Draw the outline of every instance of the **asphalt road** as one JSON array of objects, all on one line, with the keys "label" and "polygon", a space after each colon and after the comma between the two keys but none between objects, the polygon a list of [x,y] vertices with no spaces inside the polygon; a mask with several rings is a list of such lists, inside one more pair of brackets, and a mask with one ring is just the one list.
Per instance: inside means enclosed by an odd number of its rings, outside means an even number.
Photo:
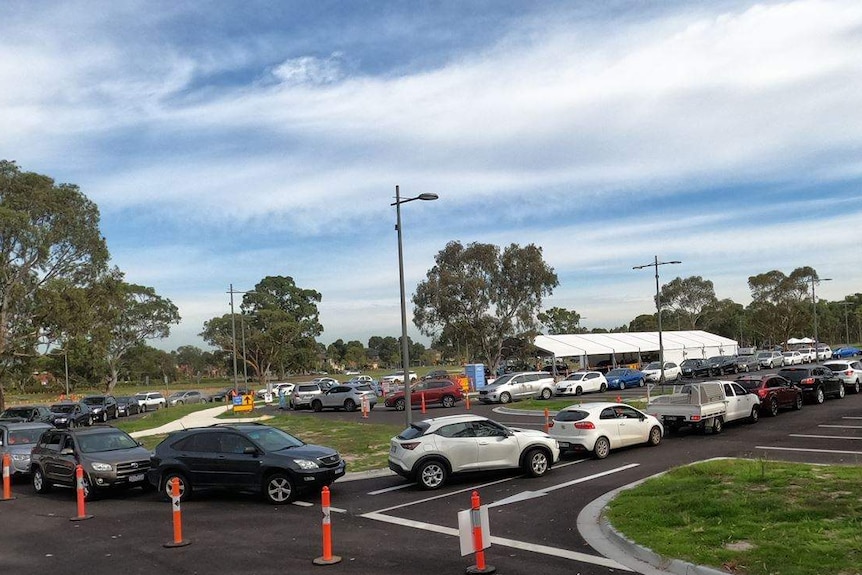
[{"label": "asphalt road", "polygon": [[[172,539],[172,507],[156,494],[130,491],[87,504],[87,511],[95,517],[81,522],[68,521],[76,512],[74,492],[60,489],[38,497],[26,481],[13,483],[14,500],[0,503],[0,566],[4,573],[86,573],[98,575],[170,573],[175,574],[263,574],[306,573],[315,569],[364,574],[417,573],[462,573],[474,560],[460,555],[456,513],[469,507],[471,491],[478,491],[489,510],[492,545],[486,552],[486,560],[501,573],[578,573],[586,575],[626,572],[626,568],[592,550],[578,531],[575,519],[587,503],[616,488],[682,464],[715,457],[739,457],[859,465],[862,453],[862,395],[849,395],[845,398],[782,413],[776,418],[763,417],[758,424],[729,424],[719,436],[684,433],[666,438],[658,448],[640,447],[617,451],[604,460],[566,458],[543,478],[529,479],[513,473],[495,473],[459,478],[437,492],[424,491],[394,475],[336,483],[332,492],[333,553],[344,558],[337,566],[314,567],[311,560],[322,555],[320,501],[310,496],[285,507],[274,507],[249,494],[208,494],[183,504],[183,535],[192,544],[179,548],[162,547]],[[544,418],[492,412],[495,406],[472,405],[473,411],[514,426],[542,427]],[[405,422],[405,413],[374,409],[371,421]],[[465,406],[448,409],[431,407],[425,415],[414,409],[414,419],[461,412]],[[315,415],[332,418],[356,418],[360,415],[332,412]],[[622,396],[641,396],[644,390],[625,390]],[[583,399],[601,399],[594,394]]]}]

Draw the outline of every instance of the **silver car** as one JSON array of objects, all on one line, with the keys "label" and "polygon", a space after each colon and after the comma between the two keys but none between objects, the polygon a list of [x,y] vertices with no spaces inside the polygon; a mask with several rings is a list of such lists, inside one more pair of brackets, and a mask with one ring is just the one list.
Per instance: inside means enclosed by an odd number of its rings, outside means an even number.
[{"label": "silver car", "polygon": [[479,400],[485,403],[493,403],[497,402],[505,404],[517,399],[535,398],[548,399],[553,396],[555,389],[555,380],[548,372],[522,372],[506,374],[498,378],[491,384],[481,389],[479,393]]},{"label": "silver car", "polygon": [[37,422],[1,422],[0,427],[0,459],[8,453],[11,459],[11,467],[10,472],[12,476],[16,474],[26,474],[30,473],[31,450],[45,430],[52,429],[49,424]]},{"label": "silver car", "polygon": [[843,381],[846,391],[853,393],[859,393],[862,386],[862,362],[858,361],[842,360],[832,360],[822,364],[828,368]]},{"label": "silver car", "polygon": [[354,411],[361,407],[363,400],[367,401],[368,409],[373,409],[377,402],[377,396],[373,389],[368,385],[360,386],[336,385],[319,395],[311,399],[311,407],[314,411],[318,412],[324,409],[343,409],[346,411]]},{"label": "silver car", "polygon": [[311,403],[313,399],[322,395],[321,387],[316,383],[300,383],[295,385],[290,396],[290,408],[297,409],[311,407]]}]

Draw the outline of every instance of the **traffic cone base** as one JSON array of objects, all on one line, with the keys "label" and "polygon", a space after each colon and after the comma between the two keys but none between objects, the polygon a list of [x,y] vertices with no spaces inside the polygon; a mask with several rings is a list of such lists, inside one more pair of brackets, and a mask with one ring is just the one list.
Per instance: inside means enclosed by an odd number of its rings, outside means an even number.
[{"label": "traffic cone base", "polygon": [[342,561],[342,557],[333,555],[329,559],[325,559],[323,556],[313,559],[313,565],[331,565],[339,563]]}]

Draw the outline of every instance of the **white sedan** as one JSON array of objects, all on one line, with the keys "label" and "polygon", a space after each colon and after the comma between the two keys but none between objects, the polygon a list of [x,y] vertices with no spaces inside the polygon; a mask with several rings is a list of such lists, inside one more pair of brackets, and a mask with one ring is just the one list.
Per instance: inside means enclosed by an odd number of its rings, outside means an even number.
[{"label": "white sedan", "polygon": [[801,365],[803,362],[803,358],[802,354],[798,351],[786,351],[781,354],[784,356],[784,365]]},{"label": "white sedan", "polygon": [[555,395],[561,396],[568,395],[580,395],[585,392],[603,392],[607,390],[607,381],[605,377],[602,373],[594,371],[582,371],[571,374],[563,380],[559,381],[555,386]]},{"label": "white sedan", "polygon": [[[646,375],[645,380],[649,382],[659,382],[661,377],[661,363],[657,361],[649,363],[644,369],[640,370]],[[682,376],[682,369],[678,364],[671,362],[664,362],[664,369],[665,381],[678,381]]]},{"label": "white sedan", "polygon": [[616,403],[596,402],[569,406],[556,414],[551,422],[549,434],[558,441],[561,452],[592,452],[597,459],[605,459],[611,450],[638,444],[658,445],[662,439],[664,431],[662,423],[656,418],[625,404]]}]

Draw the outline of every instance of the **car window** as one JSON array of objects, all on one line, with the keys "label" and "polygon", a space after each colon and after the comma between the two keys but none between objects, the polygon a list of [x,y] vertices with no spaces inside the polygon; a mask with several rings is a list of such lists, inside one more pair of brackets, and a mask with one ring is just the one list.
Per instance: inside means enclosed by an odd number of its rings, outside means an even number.
[{"label": "car window", "polygon": [[254,446],[249,440],[242,436],[234,433],[226,433],[224,434],[220,434],[220,447],[219,451],[223,453],[238,454],[244,453],[246,448],[254,448]]},{"label": "car window", "polygon": [[498,437],[507,435],[503,429],[490,421],[482,421],[478,422],[472,422],[473,432],[476,437]]},{"label": "car window", "polygon": [[732,383],[731,385],[734,391],[737,396],[745,395],[748,393],[747,392],[743,387],[736,383]]},{"label": "car window", "polygon": [[217,433],[205,432],[196,434],[188,438],[188,441],[184,444],[183,449],[184,450],[195,452],[218,452],[220,449],[220,444]]},{"label": "car window", "polygon": [[735,395],[734,392],[733,388],[730,383],[725,383],[727,384],[724,384],[725,395],[729,397],[733,397]]},{"label": "car window", "polygon": [[71,436],[65,436],[62,440],[62,449],[74,449],[74,442]]},{"label": "car window", "polygon": [[442,426],[436,433],[444,437],[451,438],[457,438],[474,437],[474,431],[472,426],[467,422],[460,422]]},{"label": "car window", "polygon": [[557,413],[557,415],[553,418],[557,421],[564,422],[570,422],[579,421],[589,416],[589,414],[587,411],[579,410],[572,410],[566,409]]},{"label": "car window", "polygon": [[616,419],[617,417],[616,413],[613,408],[608,407],[610,408],[607,408],[603,409],[600,415],[600,419]]}]

